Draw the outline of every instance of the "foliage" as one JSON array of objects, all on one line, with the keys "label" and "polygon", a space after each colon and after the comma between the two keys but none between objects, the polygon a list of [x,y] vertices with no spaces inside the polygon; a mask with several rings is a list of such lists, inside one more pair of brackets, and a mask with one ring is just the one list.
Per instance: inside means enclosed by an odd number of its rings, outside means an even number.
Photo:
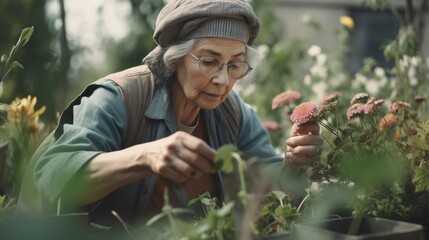
[{"label": "foliage", "polygon": [[24,97],[29,95],[38,96],[39,102],[43,105],[47,106],[47,111],[43,118],[48,122],[53,122],[56,120],[57,98],[62,96],[56,96],[57,90],[59,88],[57,79],[59,70],[56,53],[58,52],[55,48],[56,34],[53,27],[53,21],[49,21],[47,14],[46,7],[48,0],[37,0],[33,1],[23,0],[2,0],[0,3],[0,33],[0,48],[2,52],[10,47],[19,36],[22,30],[28,26],[34,26],[35,31],[25,48],[21,48],[15,56],[24,67],[25,65],[25,71],[17,71],[11,72],[8,76],[9,81],[4,82],[4,91],[1,97],[1,102],[10,102],[16,97]]},{"label": "foliage", "polygon": [[[379,68],[372,59],[367,59],[361,70],[356,74],[351,90],[357,90],[358,93],[333,91],[323,97],[317,102],[311,101],[298,104],[288,120],[298,124],[304,124],[310,121],[316,121],[323,127],[322,135],[327,143],[322,158],[306,170],[312,183],[336,186],[352,186],[350,203],[345,206],[356,215],[370,215],[426,224],[428,219],[426,204],[429,199],[429,163],[429,124],[426,113],[426,98],[416,94],[428,88],[429,66],[415,50],[415,45],[411,44],[413,38],[412,29],[408,28],[400,31],[397,38],[385,46],[386,57],[393,56],[397,59],[392,69]],[[386,94],[386,98],[376,97],[380,95]],[[284,102],[285,107],[292,103]]]},{"label": "foliage", "polygon": [[[2,218],[9,216],[16,203],[18,197],[21,184],[21,180],[30,158],[40,140],[42,125],[39,119],[40,115],[46,110],[45,105],[36,111],[35,109],[37,98],[29,96],[25,98],[17,98],[9,104],[0,104],[0,111],[5,112],[6,116],[0,130],[3,140],[9,146],[4,150],[8,150],[6,154],[2,154],[6,158],[1,158],[0,161],[5,164],[0,169],[0,189],[6,193],[1,199],[1,210],[4,214],[0,214]],[[17,42],[12,48],[9,54],[2,55],[1,60],[3,64],[0,81],[0,86],[3,86],[3,81],[12,70],[17,67],[24,68],[19,62],[13,60],[18,49],[22,48],[31,38],[34,28],[30,27],[23,29]]]}]

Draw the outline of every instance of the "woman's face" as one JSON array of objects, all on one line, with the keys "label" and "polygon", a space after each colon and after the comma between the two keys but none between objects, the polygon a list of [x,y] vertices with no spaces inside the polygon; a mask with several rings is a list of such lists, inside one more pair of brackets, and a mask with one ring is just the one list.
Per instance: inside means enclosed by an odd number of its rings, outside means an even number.
[{"label": "woman's face", "polygon": [[[230,63],[238,61],[245,61],[246,54],[245,52],[246,48],[244,43],[238,41],[221,38],[202,38],[197,41],[190,54],[184,56],[183,60],[178,63],[177,68],[178,85],[180,86],[186,99],[193,102],[199,107],[203,109],[213,109],[224,101],[237,80],[230,77],[229,78],[227,66],[225,64],[220,72],[212,76],[207,76],[200,71],[199,62],[191,54],[192,54],[197,58],[213,58],[217,59],[222,63]],[[175,89],[176,91],[180,91],[180,89]]]}]

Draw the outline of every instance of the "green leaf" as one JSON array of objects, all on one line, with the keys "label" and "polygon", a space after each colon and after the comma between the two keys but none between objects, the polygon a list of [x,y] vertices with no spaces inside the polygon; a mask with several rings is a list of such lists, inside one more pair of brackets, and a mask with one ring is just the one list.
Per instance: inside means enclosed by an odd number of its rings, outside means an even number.
[{"label": "green leaf", "polygon": [[167,216],[167,214],[162,212],[154,216],[150,219],[147,221],[146,226],[149,226],[153,224],[162,218]]},{"label": "green leaf", "polygon": [[233,144],[226,144],[228,145],[224,145],[219,148],[215,157],[214,164],[215,168],[219,170],[226,172],[224,173],[229,173],[233,171],[234,164],[233,163],[234,157],[234,153],[238,152],[238,151],[237,147]]},{"label": "green leaf", "polygon": [[415,169],[415,174],[413,178],[413,182],[415,183],[416,188],[416,192],[421,192],[427,190],[429,190],[429,163],[425,162],[420,166]]},{"label": "green leaf", "polygon": [[418,124],[418,126],[414,129],[416,130],[416,134],[410,136],[407,142],[407,143],[410,147],[418,149],[424,151],[429,151],[429,122],[422,122]]},{"label": "green leaf", "polygon": [[194,214],[194,212],[192,210],[183,208],[173,208],[171,211],[172,214]]},{"label": "green leaf", "polygon": [[17,43],[17,47],[19,48],[24,46],[30,39],[32,34],[33,34],[34,29],[33,25],[32,27],[28,27],[23,29]]},{"label": "green leaf", "polygon": [[3,82],[0,82],[0,98],[2,96],[4,88],[3,87]]},{"label": "green leaf", "polygon": [[8,55],[7,54],[3,54],[1,57],[0,62],[5,62],[8,57]]},{"label": "green leaf", "polygon": [[279,203],[283,203],[283,199],[287,196],[286,195],[284,192],[280,191],[272,191],[272,192],[276,197],[279,201]]},{"label": "green leaf", "polygon": [[294,217],[298,215],[296,209],[295,209],[290,205],[288,204],[277,208],[274,212],[275,216],[278,217],[283,217],[285,218],[290,217]]},{"label": "green leaf", "polygon": [[228,202],[227,204],[223,205],[221,209],[219,209],[216,213],[217,216],[222,218],[223,217],[224,217],[231,213],[234,206],[235,205],[234,202]]},{"label": "green leaf", "polygon": [[13,61],[10,66],[10,70],[14,70],[13,69],[18,67],[22,69],[24,69],[23,65],[16,61]]}]

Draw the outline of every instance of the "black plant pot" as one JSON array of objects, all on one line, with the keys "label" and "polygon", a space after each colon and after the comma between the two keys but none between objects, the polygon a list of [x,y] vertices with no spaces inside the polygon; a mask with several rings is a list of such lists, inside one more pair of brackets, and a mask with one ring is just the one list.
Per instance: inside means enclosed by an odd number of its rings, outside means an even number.
[{"label": "black plant pot", "polygon": [[69,214],[54,216],[32,217],[16,217],[0,222],[0,239],[17,240],[31,239],[34,240],[56,240],[60,239],[64,240],[81,239],[85,240],[94,239],[94,232],[88,221],[88,213],[77,213],[75,214]]},{"label": "black plant pot", "polygon": [[283,232],[285,233],[280,233],[264,236],[257,238],[254,239],[258,240],[292,240],[290,233],[291,232]]},{"label": "black plant pot", "polygon": [[[325,240],[376,240],[424,240],[424,229],[421,225],[405,222],[373,217],[363,217],[361,218],[351,217],[346,218],[332,219],[323,221],[306,223],[298,223],[294,225],[293,231],[293,239],[306,240],[310,239]],[[350,233],[352,224],[356,224],[355,231],[354,233]]]},{"label": "black plant pot", "polygon": [[[8,146],[9,142],[1,142],[0,145],[0,181],[2,180],[6,165],[7,156]],[[0,187],[1,189],[1,184]]]}]

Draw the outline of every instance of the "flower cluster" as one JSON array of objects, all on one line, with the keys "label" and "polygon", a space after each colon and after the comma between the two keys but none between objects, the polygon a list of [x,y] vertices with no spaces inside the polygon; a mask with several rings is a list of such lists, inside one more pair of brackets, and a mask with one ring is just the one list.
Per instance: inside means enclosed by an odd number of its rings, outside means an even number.
[{"label": "flower cluster", "polygon": [[[414,102],[396,101],[386,104],[385,99],[379,99],[366,93],[355,94],[349,102],[349,108],[339,109],[338,105],[344,103],[341,92],[334,92],[324,97],[320,103],[306,102],[297,105],[292,112],[291,119],[295,124],[302,124],[309,121],[316,121],[323,127],[321,133],[327,143],[321,160],[314,163],[307,171],[311,182],[349,185],[352,184],[359,193],[359,197],[353,200],[355,214],[362,214],[390,216],[393,211],[404,216],[418,213],[417,203],[413,202],[428,196],[429,190],[429,130],[429,122],[421,120],[418,114],[419,110],[426,101],[424,97],[416,97]],[[389,204],[389,207],[378,204],[381,200]],[[394,199],[388,196],[395,196]]]},{"label": "flower cluster", "polygon": [[41,128],[41,124],[39,120],[40,115],[43,114],[46,108],[47,107],[43,106],[37,110],[35,110],[35,106],[37,102],[37,98],[29,96],[26,98],[18,99],[20,98],[15,98],[9,106],[7,110],[7,118],[10,123],[24,127],[27,130],[32,133],[39,132]]}]

